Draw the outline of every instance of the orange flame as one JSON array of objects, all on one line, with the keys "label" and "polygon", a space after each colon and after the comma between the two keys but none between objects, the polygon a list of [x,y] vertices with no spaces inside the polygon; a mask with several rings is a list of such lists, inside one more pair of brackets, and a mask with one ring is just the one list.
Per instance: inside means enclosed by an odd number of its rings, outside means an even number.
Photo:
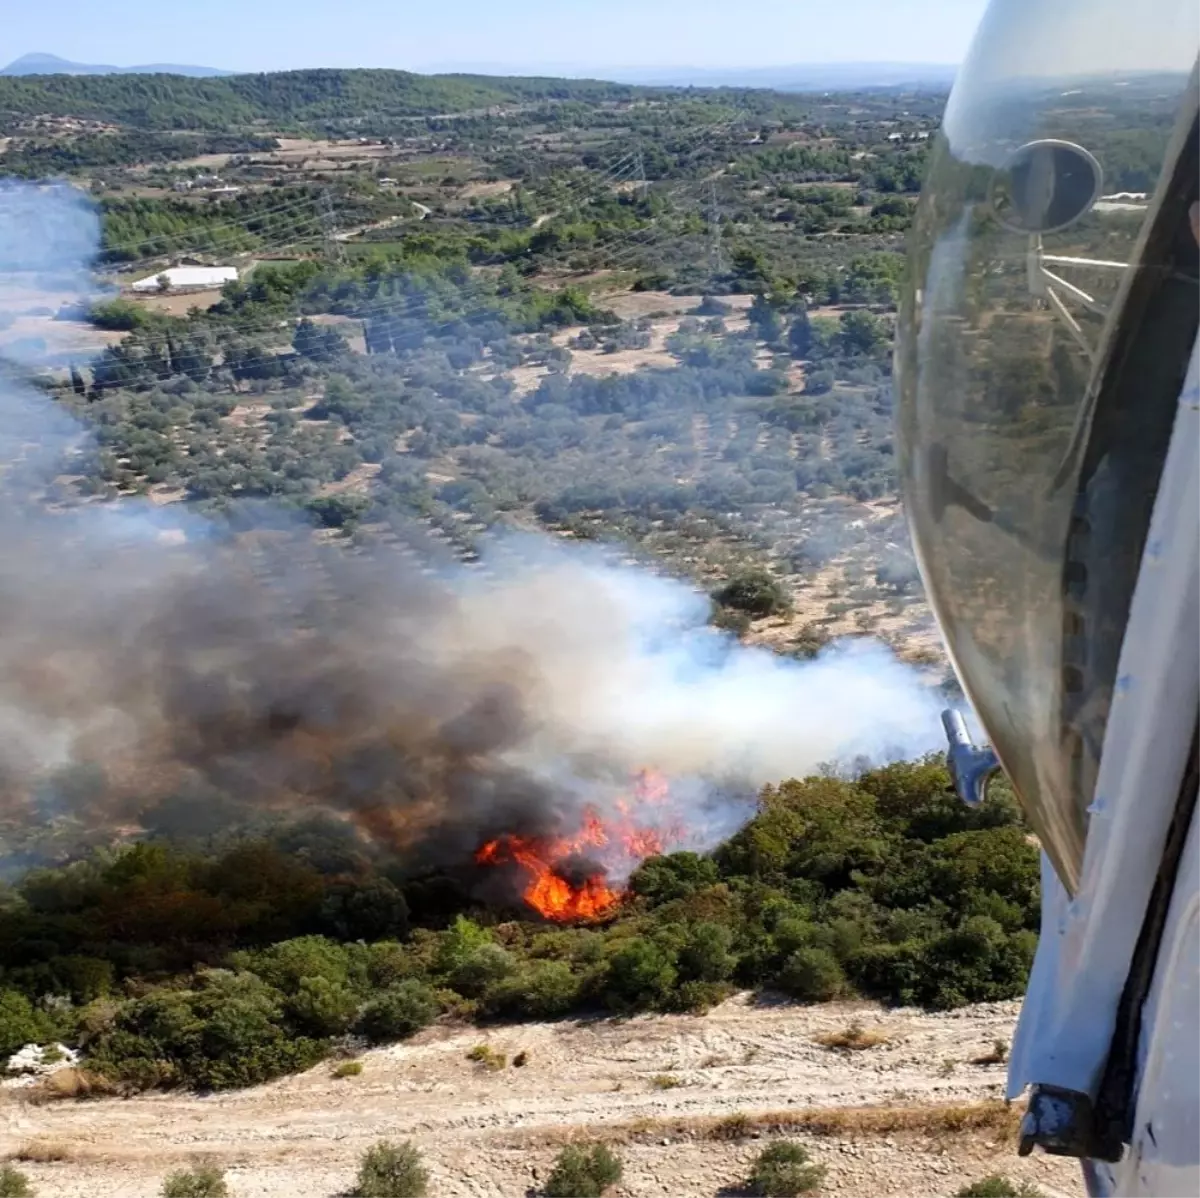
[{"label": "orange flame", "polygon": [[[620,869],[624,877],[643,859],[667,851],[667,843],[683,840],[679,827],[663,829],[638,825],[632,818],[631,806],[664,804],[669,797],[669,783],[659,772],[647,769],[640,772],[634,786],[635,804],[619,798],[614,805],[621,818],[607,823],[593,807],[584,808],[578,832],[571,836],[540,838],[507,834],[485,843],[474,856],[478,863],[488,865],[517,865],[529,876],[522,893],[525,901],[545,918],[563,922],[598,918],[612,911],[623,900],[624,892],[607,884],[608,872]],[[599,870],[576,884],[563,875],[562,868],[570,857],[585,853],[597,859]]]}]

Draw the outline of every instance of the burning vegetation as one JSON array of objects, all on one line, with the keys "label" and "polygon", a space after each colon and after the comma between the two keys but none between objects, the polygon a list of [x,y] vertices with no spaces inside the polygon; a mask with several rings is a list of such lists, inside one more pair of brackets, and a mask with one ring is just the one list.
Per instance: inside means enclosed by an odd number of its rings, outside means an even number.
[{"label": "burning vegetation", "polygon": [[623,889],[610,880],[627,878],[644,859],[686,846],[681,822],[662,818],[669,812],[670,788],[664,776],[648,768],[638,774],[632,803],[620,798],[616,802],[617,817],[607,821],[594,807],[584,807],[580,829],[575,834],[545,838],[505,834],[486,842],[475,855],[476,863],[518,869],[526,880],[521,893],[524,901],[543,918],[562,922],[599,919],[613,912],[623,897]]}]

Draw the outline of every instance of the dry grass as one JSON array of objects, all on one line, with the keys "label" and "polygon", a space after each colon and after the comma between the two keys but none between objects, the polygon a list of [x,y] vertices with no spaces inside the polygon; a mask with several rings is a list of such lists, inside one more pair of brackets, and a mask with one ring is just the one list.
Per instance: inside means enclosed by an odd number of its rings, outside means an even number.
[{"label": "dry grass", "polygon": [[[1014,1138],[1021,1118],[1021,1108],[996,1099],[970,1103],[830,1108],[801,1108],[755,1113],[740,1112],[722,1117],[705,1116],[654,1118],[647,1117],[604,1125],[604,1139],[611,1144],[663,1139],[739,1140],[758,1134],[788,1134],[803,1132],[816,1136],[859,1138],[905,1135],[935,1137],[985,1131],[996,1138]],[[544,1128],[513,1139],[512,1144],[523,1146],[571,1142],[589,1129],[569,1128]]]},{"label": "dry grass", "polygon": [[34,1104],[70,1099],[109,1096],[117,1092],[103,1075],[84,1069],[69,1067],[55,1072],[25,1092],[26,1100]]},{"label": "dry grass", "polygon": [[681,1079],[676,1076],[669,1074],[660,1074],[655,1076],[651,1079],[651,1083],[654,1088],[660,1090],[667,1090],[677,1088],[684,1084]]},{"label": "dry grass", "polygon": [[1008,1041],[997,1039],[993,1041],[991,1051],[971,1059],[971,1064],[979,1066],[1002,1064],[1007,1060],[1009,1049]]},{"label": "dry grass", "polygon": [[881,1027],[866,1028],[857,1021],[840,1030],[824,1034],[815,1038],[815,1042],[830,1049],[848,1051],[861,1051],[890,1042],[891,1034]]},{"label": "dry grass", "polygon": [[74,1160],[76,1153],[72,1146],[62,1141],[40,1138],[36,1138],[23,1144],[9,1158],[16,1161],[43,1164]]}]

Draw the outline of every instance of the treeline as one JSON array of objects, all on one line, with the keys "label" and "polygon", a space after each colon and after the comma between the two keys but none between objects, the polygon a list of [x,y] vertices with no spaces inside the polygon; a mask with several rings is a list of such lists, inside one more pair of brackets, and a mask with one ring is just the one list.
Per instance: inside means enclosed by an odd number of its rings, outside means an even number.
[{"label": "treeline", "polygon": [[429,76],[394,70],[323,69],[205,78],[164,75],[54,76],[0,77],[0,122],[11,127],[17,118],[40,115],[69,116],[112,122],[137,128],[165,130],[204,129],[224,132],[261,123],[277,129],[315,129],[372,119],[423,116],[516,103],[578,98],[591,102],[655,94],[651,90],[595,81],[455,75]]},{"label": "treeline", "polygon": [[609,923],[567,928],[529,921],[527,911],[480,908],[471,900],[471,875],[414,875],[361,842],[345,825],[313,819],[247,840],[183,847],[159,839],[100,852],[69,865],[32,871],[0,894],[0,1052],[56,1039],[85,1049],[88,1069],[129,1088],[180,1083],[212,1088],[250,1084],[313,1064],[351,1031],[374,1043],[403,1038],[443,1015],[484,1020],[539,1019],[588,1011],[705,1010],[739,987],[768,987],[805,1002],[863,993],[891,1002],[944,1008],[1020,995],[1032,956],[1038,917],[1038,857],[1012,800],[1001,794],[974,811],[952,797],[942,765],[927,761],[872,770],[853,780],[824,775],[764,790],[756,817],[710,857],[685,852],[647,860],[631,878],[631,898]]},{"label": "treeline", "polygon": [[95,167],[118,167],[179,161],[206,154],[239,154],[274,150],[278,144],[275,138],[245,134],[211,134],[199,137],[136,131],[122,133],[91,134],[68,138],[39,140],[34,138],[15,139],[0,157],[0,174],[33,179],[41,179]]},{"label": "treeline", "polygon": [[[312,185],[252,191],[217,200],[106,197],[99,202],[102,218],[101,261],[117,264],[166,258],[183,254],[227,255],[262,248],[280,248],[299,242],[319,240],[323,233],[322,189]],[[336,203],[339,220],[346,224],[375,220],[405,210],[402,201],[378,192],[342,187],[330,201]]]}]

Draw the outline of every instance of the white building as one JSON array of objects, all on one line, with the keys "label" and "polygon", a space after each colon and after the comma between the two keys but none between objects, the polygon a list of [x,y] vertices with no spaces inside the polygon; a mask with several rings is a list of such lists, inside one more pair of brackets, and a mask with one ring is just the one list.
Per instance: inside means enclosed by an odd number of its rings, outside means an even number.
[{"label": "white building", "polygon": [[197,266],[176,266],[134,282],[130,288],[135,292],[153,292],[160,289],[160,280],[165,276],[171,289],[175,289],[220,287],[226,283],[239,279],[237,268],[229,266],[219,267]]}]

